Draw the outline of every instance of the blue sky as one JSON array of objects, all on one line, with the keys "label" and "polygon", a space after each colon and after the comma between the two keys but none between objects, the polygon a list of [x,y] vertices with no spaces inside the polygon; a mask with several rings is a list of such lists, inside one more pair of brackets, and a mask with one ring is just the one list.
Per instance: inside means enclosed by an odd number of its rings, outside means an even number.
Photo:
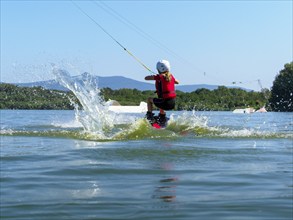
[{"label": "blue sky", "polygon": [[[156,62],[161,59],[166,59],[170,61],[173,75],[184,85],[193,84],[213,84],[230,86],[234,82],[243,82],[236,85],[257,90],[261,89],[256,81],[260,79],[263,87],[270,88],[277,73],[283,68],[284,64],[293,61],[292,48],[292,1],[102,1],[75,1],[75,3],[106,30],[127,49],[154,71]],[[66,69],[74,76],[86,71],[99,76],[108,76],[119,75],[142,81],[149,72],[142,67],[92,21],[86,16],[70,1],[1,1],[1,82],[29,82],[52,79],[51,68],[51,62]]]}]

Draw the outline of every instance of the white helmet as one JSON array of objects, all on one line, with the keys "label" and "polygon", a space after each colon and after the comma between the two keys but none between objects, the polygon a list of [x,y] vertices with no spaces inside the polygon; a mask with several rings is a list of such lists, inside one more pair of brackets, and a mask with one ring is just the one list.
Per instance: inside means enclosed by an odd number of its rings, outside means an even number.
[{"label": "white helmet", "polygon": [[156,66],[158,71],[161,73],[168,71],[170,71],[170,65],[169,61],[165,60],[162,60],[158,61]]}]

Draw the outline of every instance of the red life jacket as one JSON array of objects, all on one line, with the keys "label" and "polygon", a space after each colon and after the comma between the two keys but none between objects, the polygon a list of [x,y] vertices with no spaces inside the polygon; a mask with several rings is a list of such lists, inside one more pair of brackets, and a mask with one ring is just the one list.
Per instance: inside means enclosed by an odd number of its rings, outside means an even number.
[{"label": "red life jacket", "polygon": [[176,97],[175,86],[175,79],[172,74],[171,76],[171,80],[169,82],[167,81],[166,80],[163,74],[159,74],[155,76],[156,82],[156,91],[159,98],[168,99],[174,98]]}]

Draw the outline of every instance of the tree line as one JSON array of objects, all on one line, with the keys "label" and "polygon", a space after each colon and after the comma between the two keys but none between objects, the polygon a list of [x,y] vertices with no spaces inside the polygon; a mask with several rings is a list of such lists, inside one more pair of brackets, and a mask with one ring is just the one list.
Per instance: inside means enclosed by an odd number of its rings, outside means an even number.
[{"label": "tree line", "polygon": [[[252,107],[259,108],[269,103],[261,92],[248,92],[241,89],[231,88],[220,86],[217,90],[200,89],[189,93],[187,92],[177,91],[176,105],[175,110],[211,110],[215,111],[222,110],[226,111],[250,106]],[[55,90],[48,90],[41,87],[20,87],[15,85],[2,83],[0,86],[0,109],[74,109],[74,103],[80,105],[79,102],[72,92],[68,92]],[[125,89],[113,90],[109,88],[103,88],[101,91],[101,95],[106,101],[110,99],[112,100],[116,100],[122,105],[138,105],[142,101],[146,101],[148,97],[154,97],[157,95],[152,91],[142,91],[135,89]]]},{"label": "tree line", "polygon": [[48,90],[41,87],[20,87],[12,84],[0,83],[0,109],[53,109],[57,110],[68,109],[74,109],[72,103],[78,102],[77,98],[70,92],[66,92],[55,90]]},{"label": "tree line", "polygon": [[[230,111],[236,108],[241,108],[252,107],[256,109],[266,106],[267,110],[276,111],[284,111],[293,112],[293,62],[286,64],[283,70],[277,75],[273,84],[272,90],[264,89],[260,92],[251,91],[247,91],[237,88],[229,88],[221,86],[214,90],[201,89],[191,92],[183,92],[177,90],[177,94],[175,110],[224,111]],[[80,105],[79,101],[72,92],[53,90],[48,90],[41,87],[20,87],[12,84],[0,83],[0,109],[65,109],[74,109],[74,104]],[[155,91],[142,91],[135,89],[125,89],[113,90],[109,88],[102,88],[101,95],[105,101],[110,100],[116,100],[122,105],[138,105],[142,101],[146,101],[148,97],[156,97]]]},{"label": "tree line", "polygon": [[[197,110],[202,111],[202,110],[225,111],[234,110],[236,107],[239,108],[253,107],[258,108],[262,107],[268,104],[268,100],[264,96],[263,92],[246,91],[241,89],[233,88],[229,88],[221,86],[214,90],[201,89],[191,92],[184,92],[177,90],[176,92],[177,94],[175,110]],[[118,101],[122,105],[138,105],[142,101],[146,101],[148,97],[154,97],[157,95],[152,91],[140,91],[136,89],[125,89],[113,90],[109,88],[104,88],[101,92],[106,99],[110,98]]]}]

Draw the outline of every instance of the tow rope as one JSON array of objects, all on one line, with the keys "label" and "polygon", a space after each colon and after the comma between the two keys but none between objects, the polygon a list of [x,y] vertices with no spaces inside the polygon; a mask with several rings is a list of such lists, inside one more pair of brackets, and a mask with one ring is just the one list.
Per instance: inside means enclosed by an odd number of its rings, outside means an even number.
[{"label": "tow rope", "polygon": [[73,1],[71,0],[71,1],[75,7],[76,7],[85,15],[91,20],[106,34],[114,41],[125,51],[132,57],[140,64],[146,69],[153,74],[157,74],[155,73],[149,68],[140,60],[135,56],[128,50],[117,40],[102,26],[95,20],[89,15],[80,7]]}]

